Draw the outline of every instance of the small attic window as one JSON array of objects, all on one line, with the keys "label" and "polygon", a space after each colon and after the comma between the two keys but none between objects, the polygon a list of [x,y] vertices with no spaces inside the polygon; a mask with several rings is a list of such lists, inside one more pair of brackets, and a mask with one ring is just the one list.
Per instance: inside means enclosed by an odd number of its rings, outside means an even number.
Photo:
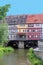
[{"label": "small attic window", "polygon": [[33,27],[35,25],[33,24],[28,24],[28,27]]},{"label": "small attic window", "polygon": [[40,26],[40,24],[36,24],[36,26]]}]

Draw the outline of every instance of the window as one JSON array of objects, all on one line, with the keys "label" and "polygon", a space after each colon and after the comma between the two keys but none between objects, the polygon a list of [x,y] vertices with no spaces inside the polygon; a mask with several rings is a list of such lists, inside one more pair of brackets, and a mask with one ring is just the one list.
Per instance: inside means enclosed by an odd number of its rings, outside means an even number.
[{"label": "window", "polygon": [[40,24],[36,24],[36,26],[40,26]]},{"label": "window", "polygon": [[23,35],[23,38],[26,38],[26,35]]},{"label": "window", "polygon": [[35,32],[35,30],[31,30],[34,32]]},{"label": "window", "polygon": [[30,30],[27,30],[27,32],[31,32],[31,28]]},{"label": "window", "polygon": [[8,26],[9,30],[10,30],[14,28],[14,25],[10,25]]},{"label": "window", "polygon": [[12,21],[15,23],[17,21]]},{"label": "window", "polygon": [[13,39],[12,38],[11,34],[10,36],[9,34],[9,40]]},{"label": "window", "polygon": [[26,35],[19,35],[19,38],[26,38]]},{"label": "window", "polygon": [[9,34],[12,34],[12,32],[13,31],[9,30]]},{"label": "window", "polygon": [[28,36],[31,38],[31,35]]},{"label": "window", "polygon": [[34,27],[38,28],[36,27],[42,27],[41,24],[34,24]]},{"label": "window", "polygon": [[28,31],[31,32],[31,29]]},{"label": "window", "polygon": [[19,25],[24,27],[25,25],[26,24],[21,24]]},{"label": "window", "polygon": [[30,36],[33,38],[34,38],[34,35]]},{"label": "window", "polygon": [[19,38],[22,38],[22,35],[19,35]]},{"label": "window", "polygon": [[29,30],[26,31],[29,32]]},{"label": "window", "polygon": [[29,34],[28,37],[29,39]]},{"label": "window", "polygon": [[31,38],[31,35],[28,35],[28,38]]},{"label": "window", "polygon": [[21,19],[20,21],[22,24],[23,20],[23,19]]},{"label": "window", "polygon": [[23,30],[23,32],[26,32],[26,30]]},{"label": "window", "polygon": [[12,33],[16,32],[18,30],[12,30]]},{"label": "window", "polygon": [[28,27],[33,27],[35,25],[33,24],[28,24]]},{"label": "window", "polygon": [[37,32],[37,30],[34,31]]},{"label": "window", "polygon": [[39,36],[36,35],[35,37],[37,38]]}]

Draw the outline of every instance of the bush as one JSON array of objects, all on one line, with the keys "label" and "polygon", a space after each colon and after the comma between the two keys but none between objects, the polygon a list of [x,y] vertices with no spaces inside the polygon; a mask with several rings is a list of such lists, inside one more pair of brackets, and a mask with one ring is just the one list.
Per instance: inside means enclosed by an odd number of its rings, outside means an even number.
[{"label": "bush", "polygon": [[32,65],[43,65],[43,64],[42,60],[37,57],[36,56],[34,53],[33,48],[30,48],[28,52],[28,57]]},{"label": "bush", "polygon": [[4,50],[0,50],[0,57],[2,57],[4,52],[2,51]]},{"label": "bush", "polygon": [[4,47],[0,46],[0,56],[3,56],[4,53],[8,54],[9,53],[14,51],[14,49],[10,47]]},{"label": "bush", "polygon": [[15,50],[13,48],[9,47],[5,47],[3,51],[6,52],[13,52]]},{"label": "bush", "polygon": [[32,59],[36,56],[35,55],[33,49],[34,48],[30,48],[28,52],[29,52],[28,55],[29,58]]},{"label": "bush", "polygon": [[33,64],[31,65],[42,65],[41,62],[41,61],[42,60],[36,59],[32,61],[35,61],[31,63]]}]

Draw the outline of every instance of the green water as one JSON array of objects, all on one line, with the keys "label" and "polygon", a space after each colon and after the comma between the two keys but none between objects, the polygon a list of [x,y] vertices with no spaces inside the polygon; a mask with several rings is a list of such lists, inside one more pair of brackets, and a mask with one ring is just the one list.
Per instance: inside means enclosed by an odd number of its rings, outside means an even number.
[{"label": "green water", "polygon": [[17,49],[19,50],[15,50],[14,53],[11,53],[7,55],[6,54],[1,58],[0,59],[0,65],[29,65],[27,62],[27,54],[28,50],[22,49]]}]

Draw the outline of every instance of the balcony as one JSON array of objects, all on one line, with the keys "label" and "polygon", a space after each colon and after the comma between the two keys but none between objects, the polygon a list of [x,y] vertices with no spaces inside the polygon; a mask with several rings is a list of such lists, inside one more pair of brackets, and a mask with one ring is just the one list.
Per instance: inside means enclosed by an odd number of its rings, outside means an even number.
[{"label": "balcony", "polygon": [[25,40],[26,40],[26,35],[17,35],[16,40],[22,40],[20,41]]}]

